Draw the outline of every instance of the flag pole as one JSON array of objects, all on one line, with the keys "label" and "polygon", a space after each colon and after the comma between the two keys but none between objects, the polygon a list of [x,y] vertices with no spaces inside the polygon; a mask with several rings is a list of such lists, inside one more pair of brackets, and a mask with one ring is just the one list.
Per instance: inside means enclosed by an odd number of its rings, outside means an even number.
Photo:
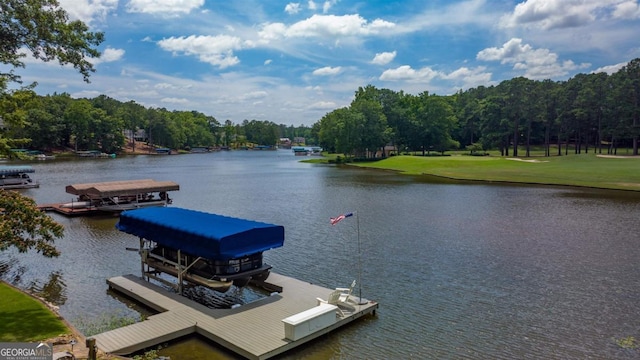
[{"label": "flag pole", "polygon": [[359,296],[358,305],[362,305],[367,303],[362,301],[362,284],[361,280],[362,274],[362,270],[361,249],[360,234],[359,215],[357,210],[356,213],[357,235],[358,257],[358,276],[359,292]]}]

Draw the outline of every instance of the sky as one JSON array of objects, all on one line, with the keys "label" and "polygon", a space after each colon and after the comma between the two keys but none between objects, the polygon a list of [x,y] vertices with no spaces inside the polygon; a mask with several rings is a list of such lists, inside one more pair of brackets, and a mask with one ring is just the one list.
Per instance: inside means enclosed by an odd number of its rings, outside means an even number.
[{"label": "sky", "polygon": [[566,80],[579,73],[614,72],[640,55],[640,7],[638,0],[379,0],[280,1],[272,0],[58,0],[73,20],[82,20],[94,31],[104,32],[105,40],[99,47],[101,58],[92,60],[96,69],[87,85],[73,68],[53,62],[44,63],[27,56],[25,68],[16,70],[26,84],[37,80],[37,94],[69,93],[74,98],[90,98],[103,95],[125,102],[132,100],[146,107],[199,111],[220,121],[268,120],[277,124],[310,126],[335,109],[349,106],[358,88],[370,85],[416,95],[426,91],[431,94],[446,95],[480,86],[490,86],[520,76],[536,80]]}]

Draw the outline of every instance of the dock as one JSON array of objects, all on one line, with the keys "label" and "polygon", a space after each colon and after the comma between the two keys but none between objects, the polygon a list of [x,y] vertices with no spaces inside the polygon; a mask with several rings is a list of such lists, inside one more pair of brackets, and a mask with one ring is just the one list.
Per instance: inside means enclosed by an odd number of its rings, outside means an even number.
[{"label": "dock", "polygon": [[[274,292],[270,296],[230,309],[212,309],[132,275],[114,277],[107,280],[109,287],[159,312],[140,322],[93,336],[99,349],[108,354],[127,355],[191,334],[199,334],[221,346],[246,358],[259,360],[267,359],[285,352],[337,329],[363,316],[375,316],[379,303],[363,299],[358,299],[352,309],[344,311],[334,305],[320,304],[318,298],[326,300],[337,291],[271,272],[266,284],[282,291]],[[291,327],[305,321],[309,321],[298,329]]]},{"label": "dock", "polygon": [[86,208],[79,208],[63,207],[61,203],[54,203],[52,204],[44,204],[38,205],[38,210],[45,212],[53,212],[64,215],[69,217],[82,216],[90,216],[95,215],[104,214],[94,207]]},{"label": "dock", "polygon": [[127,180],[74,184],[65,186],[65,191],[69,194],[76,195],[75,199],[69,202],[37,205],[40,211],[55,212],[67,216],[87,216],[97,214],[118,214],[123,211],[155,206],[166,206],[172,202],[166,192],[179,190],[179,185],[172,181],[158,181],[151,179],[141,179],[137,180]]}]

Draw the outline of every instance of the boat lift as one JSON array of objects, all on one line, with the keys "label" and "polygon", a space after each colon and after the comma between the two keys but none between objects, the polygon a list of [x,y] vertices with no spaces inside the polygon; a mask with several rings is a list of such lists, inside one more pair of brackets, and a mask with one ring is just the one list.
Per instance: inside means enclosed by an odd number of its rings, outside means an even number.
[{"label": "boat lift", "polygon": [[[185,282],[205,286],[220,292],[226,292],[232,284],[240,287],[245,286],[251,280],[261,283],[265,281],[269,274],[271,266],[262,262],[262,255],[264,251],[283,246],[284,240],[284,227],[265,223],[174,207],[153,207],[122,212],[116,226],[119,230],[139,237],[140,243],[138,251],[141,257],[141,271],[144,279],[153,279],[172,286],[181,294]],[[176,277],[179,282],[175,284],[159,277],[160,272]]]}]

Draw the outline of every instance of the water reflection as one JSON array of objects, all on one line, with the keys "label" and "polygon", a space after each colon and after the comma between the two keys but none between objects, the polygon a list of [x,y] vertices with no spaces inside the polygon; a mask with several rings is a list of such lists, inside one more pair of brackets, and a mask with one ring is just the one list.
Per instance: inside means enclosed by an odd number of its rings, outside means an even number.
[{"label": "water reflection", "polygon": [[51,273],[50,272],[48,280],[43,284],[38,280],[32,280],[27,289],[33,294],[56,306],[64,305],[67,299],[66,290],[66,285],[63,279],[62,275],[59,271],[55,271]]},{"label": "water reflection", "polygon": [[26,266],[20,264],[19,260],[15,256],[10,256],[5,259],[0,259],[0,275],[4,281],[12,284],[12,285],[20,287],[22,280],[23,275],[28,271]]},{"label": "water reflection", "polygon": [[210,308],[217,309],[228,309],[235,305],[244,305],[267,297],[270,295],[265,291],[251,286],[247,286],[240,288],[233,286],[225,293],[221,293],[205,287],[199,286],[190,286],[183,290],[183,295],[188,298],[204,305]]}]

